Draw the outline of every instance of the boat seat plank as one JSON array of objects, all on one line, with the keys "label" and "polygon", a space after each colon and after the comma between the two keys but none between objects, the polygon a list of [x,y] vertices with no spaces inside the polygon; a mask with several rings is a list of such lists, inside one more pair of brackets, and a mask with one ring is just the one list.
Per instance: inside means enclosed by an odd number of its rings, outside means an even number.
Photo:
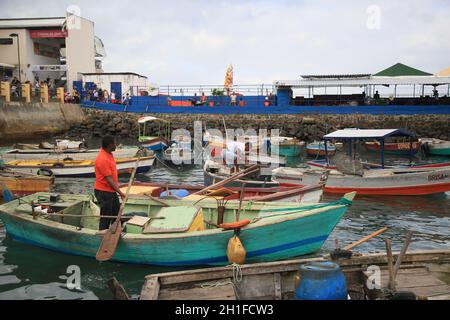
[{"label": "boat seat plank", "polygon": [[[157,233],[167,233],[190,232],[200,230],[204,230],[202,209],[200,208],[185,206],[180,206],[176,207],[164,207],[156,214],[156,218],[161,218],[152,220],[143,231],[144,234]],[[199,223],[201,220],[201,226]]]},{"label": "boat seat plank", "polygon": [[164,289],[160,291],[158,299],[163,300],[236,300],[236,296],[233,284],[230,283],[231,279],[222,279],[216,282],[219,283],[227,283],[227,284],[215,286],[197,287],[185,289]]}]

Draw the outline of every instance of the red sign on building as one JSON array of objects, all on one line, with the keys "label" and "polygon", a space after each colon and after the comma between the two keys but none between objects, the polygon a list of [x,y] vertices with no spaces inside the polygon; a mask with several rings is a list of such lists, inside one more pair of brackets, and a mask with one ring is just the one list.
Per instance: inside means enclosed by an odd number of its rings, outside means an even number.
[{"label": "red sign on building", "polygon": [[59,30],[31,30],[30,33],[31,38],[63,38],[67,37],[68,34],[67,31]]}]

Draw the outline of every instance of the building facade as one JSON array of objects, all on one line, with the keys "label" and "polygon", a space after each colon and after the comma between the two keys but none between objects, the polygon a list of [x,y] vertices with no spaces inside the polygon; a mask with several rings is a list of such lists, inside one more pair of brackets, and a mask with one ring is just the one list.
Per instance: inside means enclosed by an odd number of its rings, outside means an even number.
[{"label": "building facade", "polygon": [[16,77],[20,78],[21,82],[29,81],[34,84],[37,80],[41,81],[51,78],[59,86],[65,85],[67,89],[71,90],[73,81],[81,80],[82,73],[89,73],[102,72],[101,61],[106,55],[102,41],[95,36],[94,23],[86,19],[67,12],[65,17],[11,19],[0,19],[0,76]]}]

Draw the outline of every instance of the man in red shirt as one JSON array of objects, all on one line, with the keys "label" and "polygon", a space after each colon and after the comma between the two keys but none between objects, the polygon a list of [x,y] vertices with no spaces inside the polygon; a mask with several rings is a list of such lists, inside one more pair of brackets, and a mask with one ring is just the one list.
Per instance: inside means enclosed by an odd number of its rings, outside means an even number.
[{"label": "man in red shirt", "polygon": [[[125,197],[124,193],[120,191],[118,183],[118,176],[116,162],[112,153],[112,152],[116,150],[116,145],[114,137],[110,136],[105,136],[102,140],[102,147],[95,161],[95,175],[96,177],[94,185],[95,196],[100,206],[100,215],[117,216],[120,209],[120,203],[117,195],[118,193],[123,200]],[[111,218],[100,218],[99,230],[109,229],[110,224],[115,220]]]}]

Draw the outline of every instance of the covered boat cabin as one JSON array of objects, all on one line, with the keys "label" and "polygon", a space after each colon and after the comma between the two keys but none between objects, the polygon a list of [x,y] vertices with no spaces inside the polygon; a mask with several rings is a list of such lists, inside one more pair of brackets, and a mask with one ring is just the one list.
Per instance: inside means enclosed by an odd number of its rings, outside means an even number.
[{"label": "covered boat cabin", "polygon": [[[348,153],[351,157],[352,153],[352,146],[354,141],[371,140],[375,140],[380,142],[381,148],[381,168],[385,168],[385,139],[393,137],[405,137],[409,138],[409,159],[411,164],[414,153],[413,152],[413,139],[417,137],[415,134],[404,129],[362,129],[353,128],[349,129],[338,130],[324,136],[322,140],[327,141],[335,140],[349,143],[348,144]],[[329,166],[329,160],[327,147],[327,143],[325,143],[326,162]]]}]

